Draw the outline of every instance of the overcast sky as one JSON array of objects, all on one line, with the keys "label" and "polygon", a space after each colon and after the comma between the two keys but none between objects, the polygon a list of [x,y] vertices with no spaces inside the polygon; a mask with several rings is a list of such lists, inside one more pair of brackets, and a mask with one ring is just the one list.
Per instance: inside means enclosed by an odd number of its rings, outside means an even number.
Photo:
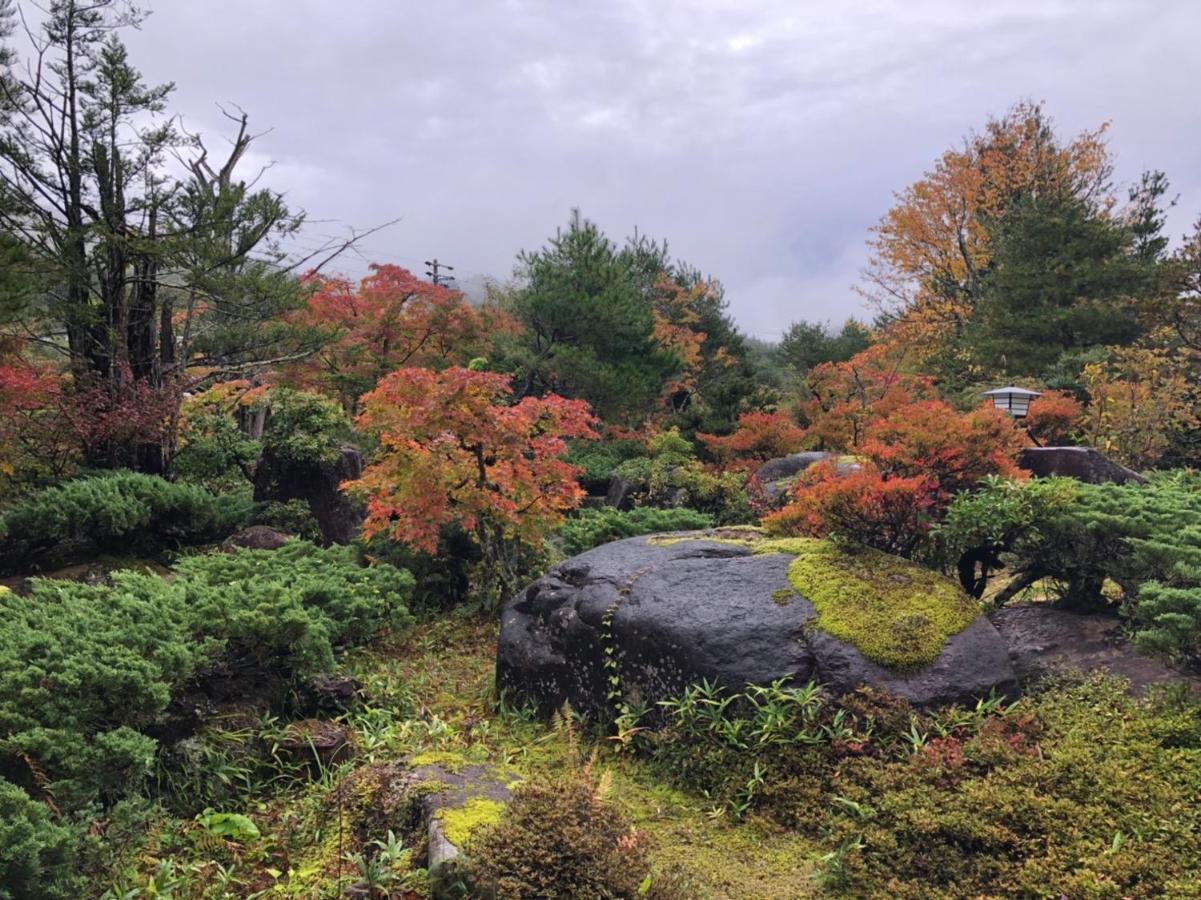
[{"label": "overcast sky", "polygon": [[[403,217],[364,244],[365,257],[418,270],[431,255],[453,264],[462,282],[510,277],[517,251],[541,246],[575,205],[616,239],[638,230],[669,241],[673,253],[724,281],[732,314],[746,331],[771,340],[798,318],[841,320],[862,310],[853,288],[865,259],[867,231],[889,207],[892,193],[920,177],[942,151],[1020,98],[1043,100],[1065,135],[1109,120],[1119,182],[1129,184],[1147,167],[1164,169],[1181,199],[1170,229],[1180,234],[1201,210],[1200,1],[1189,0],[997,0],[977,2],[758,0],[190,0],[145,0],[154,13],[129,41],[134,61],[150,80],[177,82],[173,106],[190,128],[213,134],[223,128],[216,102],[238,103],[267,134],[256,149],[276,164],[268,177],[315,221],[306,240]],[[364,262],[348,258],[342,268],[361,275]]]}]

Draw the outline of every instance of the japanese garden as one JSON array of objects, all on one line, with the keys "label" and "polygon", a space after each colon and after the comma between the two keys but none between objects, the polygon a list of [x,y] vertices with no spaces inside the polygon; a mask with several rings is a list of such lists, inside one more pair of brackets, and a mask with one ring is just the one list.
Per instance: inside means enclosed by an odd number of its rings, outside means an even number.
[{"label": "japanese garden", "polygon": [[258,176],[266,121],[226,104],[224,133],[196,133],[173,111],[174,86],[144,79],[126,39],[141,17],[121,2],[54,0],[44,9],[0,1],[0,900],[270,898],[1141,898],[1201,896],[1201,227],[1170,233],[1168,211],[1190,202],[1160,170],[1119,182],[1107,124],[1074,133],[1034,99],[979,114],[880,205],[845,321],[785,313],[778,341],[748,335],[736,320],[737,297],[697,259],[678,259],[664,235],[607,233],[568,197],[541,245],[513,248],[512,269],[467,292],[442,271],[359,258],[362,233],[306,245],[310,216]]}]

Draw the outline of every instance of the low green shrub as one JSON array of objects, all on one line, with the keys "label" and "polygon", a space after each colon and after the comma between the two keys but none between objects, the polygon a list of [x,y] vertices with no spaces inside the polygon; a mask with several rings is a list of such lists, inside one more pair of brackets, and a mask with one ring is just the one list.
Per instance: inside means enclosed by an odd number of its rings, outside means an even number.
[{"label": "low green shrub", "polygon": [[173,483],[154,476],[130,472],[115,472],[75,479],[37,493],[7,510],[0,518],[0,566],[10,568],[62,542],[89,541],[105,552],[151,553],[184,545],[215,541],[235,531],[250,519],[253,505],[247,495],[216,496],[196,485]]},{"label": "low green shrub", "polygon": [[322,538],[320,527],[308,503],[302,499],[294,498],[287,501],[268,501],[257,504],[250,524],[269,526],[313,542],[320,542]]},{"label": "low green shrub", "polygon": [[641,507],[628,511],[621,511],[610,506],[598,509],[583,509],[564,523],[559,532],[564,551],[568,555],[578,554],[601,544],[625,538],[652,533],[703,529],[713,527],[715,523],[711,515],[684,508],[674,509],[660,509]]},{"label": "low green shrub", "polygon": [[79,837],[71,828],[55,823],[46,804],[32,799],[19,787],[0,778],[0,900],[51,900],[81,896],[69,873]]},{"label": "low green shrub", "polygon": [[154,768],[157,744],[153,738],[173,697],[224,661],[251,661],[257,670],[288,678],[330,669],[335,646],[365,640],[386,626],[410,621],[404,603],[412,587],[411,575],[388,566],[360,567],[351,547],[321,548],[296,540],[277,551],[250,551],[185,558],[172,579],[128,571],[114,573],[112,587],[36,579],[29,597],[0,592],[0,775],[19,785],[51,793],[63,809],[80,809],[97,802],[107,805],[143,786]]},{"label": "low green shrub", "polygon": [[729,471],[716,474],[710,471],[696,458],[693,445],[673,429],[656,435],[648,443],[648,455],[627,460],[619,465],[615,473],[631,484],[633,501],[636,506],[660,508],[687,508],[710,515],[721,525],[746,524],[756,521],[746,489],[747,476],[743,473]]}]

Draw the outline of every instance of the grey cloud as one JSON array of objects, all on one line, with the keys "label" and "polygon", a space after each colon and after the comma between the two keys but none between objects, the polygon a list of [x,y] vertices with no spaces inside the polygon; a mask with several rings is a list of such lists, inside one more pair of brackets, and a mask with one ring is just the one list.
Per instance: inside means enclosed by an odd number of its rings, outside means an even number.
[{"label": "grey cloud", "polygon": [[[517,250],[539,246],[576,204],[617,238],[638,229],[669,240],[675,253],[725,281],[734,316],[749,332],[774,337],[796,318],[839,319],[862,310],[852,286],[865,259],[867,230],[888,207],[893,193],[918,177],[948,145],[1019,98],[1042,99],[1068,133],[1111,119],[1120,180],[1133,181],[1143,167],[1165,168],[1183,198],[1171,226],[1180,232],[1201,208],[1201,121],[1190,93],[1201,76],[1201,59],[1194,51],[1201,27],[1201,10],[1190,0],[1039,0],[824,3],[771,0],[713,2],[540,0],[401,2],[390,0],[159,0],[142,31],[130,38],[135,60],[150,79],[176,81],[175,106],[193,129],[220,130],[216,101],[237,101],[268,134],[256,149],[277,164],[268,177],[315,218],[308,241],[347,223],[364,226],[402,215],[402,222],[366,242],[365,256],[415,267],[434,254],[468,278],[509,276]],[[348,258],[344,266],[357,275],[364,262]]]}]

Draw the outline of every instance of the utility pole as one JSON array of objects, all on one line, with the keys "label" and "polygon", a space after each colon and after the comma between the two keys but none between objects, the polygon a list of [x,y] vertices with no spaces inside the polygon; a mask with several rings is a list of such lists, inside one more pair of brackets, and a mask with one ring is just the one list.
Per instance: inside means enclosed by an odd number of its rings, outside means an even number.
[{"label": "utility pole", "polygon": [[428,268],[425,273],[436,286],[444,286],[450,283],[454,277],[453,275],[440,275],[439,270],[444,269],[450,272],[454,272],[454,267],[449,265],[441,264],[436,257],[431,260],[423,261]]}]

